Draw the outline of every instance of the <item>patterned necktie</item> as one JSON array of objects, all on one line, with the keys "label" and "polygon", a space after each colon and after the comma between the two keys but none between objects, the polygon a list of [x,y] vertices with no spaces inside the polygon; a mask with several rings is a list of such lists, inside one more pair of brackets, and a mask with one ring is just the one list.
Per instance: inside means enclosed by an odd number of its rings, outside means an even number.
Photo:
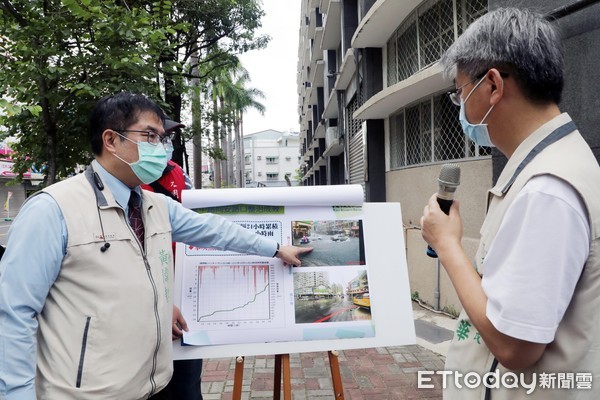
[{"label": "patterned necktie", "polygon": [[128,216],[130,224],[136,235],[143,248],[144,246],[144,227],[142,218],[141,207],[141,198],[135,191],[131,191],[130,198],[128,204]]}]

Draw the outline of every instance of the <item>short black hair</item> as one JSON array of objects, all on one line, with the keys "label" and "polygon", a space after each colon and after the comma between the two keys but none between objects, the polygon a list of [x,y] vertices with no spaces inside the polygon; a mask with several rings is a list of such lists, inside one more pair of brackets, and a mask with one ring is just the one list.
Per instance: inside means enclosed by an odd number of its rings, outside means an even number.
[{"label": "short black hair", "polygon": [[164,122],[165,117],[162,109],[153,101],[143,94],[137,94],[129,92],[121,92],[116,94],[103,97],[96,104],[90,116],[89,137],[92,151],[94,155],[100,155],[103,149],[102,138],[102,133],[107,129],[116,129],[123,130],[137,122],[140,113],[145,112],[150,112],[154,113]]}]

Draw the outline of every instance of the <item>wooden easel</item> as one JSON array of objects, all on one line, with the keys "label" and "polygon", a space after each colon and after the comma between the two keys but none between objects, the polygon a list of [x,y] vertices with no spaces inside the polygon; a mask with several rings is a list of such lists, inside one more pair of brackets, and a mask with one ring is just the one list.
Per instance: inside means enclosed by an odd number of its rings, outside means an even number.
[{"label": "wooden easel", "polygon": [[[275,354],[274,379],[274,385],[273,400],[279,400],[281,393],[282,373],[283,371],[283,395],[284,400],[292,400],[291,389],[290,358],[290,354]],[[334,351],[328,351],[328,355],[335,399],[344,400],[344,396],[340,371],[339,367],[338,352]],[[243,355],[236,358],[236,364],[234,376],[233,400],[241,400],[243,374],[244,360]]]}]

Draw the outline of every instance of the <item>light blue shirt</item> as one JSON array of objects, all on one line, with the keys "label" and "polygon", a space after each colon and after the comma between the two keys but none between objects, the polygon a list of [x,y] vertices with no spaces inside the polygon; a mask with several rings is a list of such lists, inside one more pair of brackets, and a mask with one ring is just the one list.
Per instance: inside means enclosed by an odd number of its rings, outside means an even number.
[{"label": "light blue shirt", "polygon": [[[66,253],[68,234],[65,221],[59,206],[49,194],[41,193],[25,203],[10,228],[5,252],[0,263],[0,400],[36,400],[35,392],[37,315],[41,312],[50,289],[60,272],[62,261]],[[277,243],[272,240],[259,236],[214,214],[199,214],[186,208],[164,195],[172,228],[173,241],[185,243],[200,247],[214,247],[271,257],[275,252]],[[116,200],[126,211],[131,189],[109,173],[94,160],[92,165]]]}]

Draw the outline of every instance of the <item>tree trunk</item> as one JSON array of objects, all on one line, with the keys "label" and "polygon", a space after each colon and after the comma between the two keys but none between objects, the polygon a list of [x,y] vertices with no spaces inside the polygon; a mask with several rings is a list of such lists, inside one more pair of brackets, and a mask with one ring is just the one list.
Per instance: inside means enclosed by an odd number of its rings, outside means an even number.
[{"label": "tree trunk", "polygon": [[245,187],[246,183],[245,162],[244,132],[243,125],[243,111],[240,111],[239,122],[240,147],[240,151],[242,156],[242,169],[241,167],[240,172],[242,175],[242,186],[240,187]]},{"label": "tree trunk", "polygon": [[[181,93],[179,93],[173,80],[169,75],[165,75],[164,79],[165,97],[165,101],[171,108],[168,114],[169,119],[176,121],[181,121],[181,110],[182,102]],[[189,173],[189,168],[186,164],[185,160],[187,156],[185,148],[185,142],[179,129],[172,137],[173,151],[172,160],[183,168],[185,167]],[[163,63],[169,62],[169,58],[164,58]]]},{"label": "tree trunk", "polygon": [[[218,119],[219,111],[216,96],[213,96],[213,134],[214,140],[213,145],[215,150],[218,151],[220,138],[219,137],[219,124]],[[214,166],[213,170],[214,180],[214,188],[221,188],[221,167],[220,160],[217,156],[213,158]]]},{"label": "tree trunk", "polygon": [[241,140],[240,125],[240,121],[236,112],[235,118],[234,129],[236,149],[235,166],[235,174],[236,186],[239,188],[243,188],[245,185],[245,158],[243,152],[243,140]]},{"label": "tree trunk", "polygon": [[221,127],[222,131],[220,135],[220,145],[222,152],[223,158],[218,161],[221,167],[221,180],[222,178],[221,186],[229,186],[228,177],[228,169],[227,158],[228,154],[227,139],[227,132],[229,128],[227,120],[227,115],[225,112],[225,102],[223,96],[219,96],[219,100],[221,116]]},{"label": "tree trunk", "polygon": [[229,185],[233,185],[235,181],[234,175],[233,160],[233,156],[232,133],[232,127],[233,123],[230,125],[228,125],[227,134],[227,161],[226,159],[227,167],[227,180]]},{"label": "tree trunk", "polygon": [[193,158],[194,162],[193,166],[193,173],[194,179],[193,184],[196,189],[202,189],[202,139],[201,115],[200,86],[200,81],[197,77],[198,52],[196,50],[192,55],[190,61],[193,66],[192,71],[192,75],[195,77],[191,79],[191,84],[192,88],[191,97],[192,126],[193,142]]}]

